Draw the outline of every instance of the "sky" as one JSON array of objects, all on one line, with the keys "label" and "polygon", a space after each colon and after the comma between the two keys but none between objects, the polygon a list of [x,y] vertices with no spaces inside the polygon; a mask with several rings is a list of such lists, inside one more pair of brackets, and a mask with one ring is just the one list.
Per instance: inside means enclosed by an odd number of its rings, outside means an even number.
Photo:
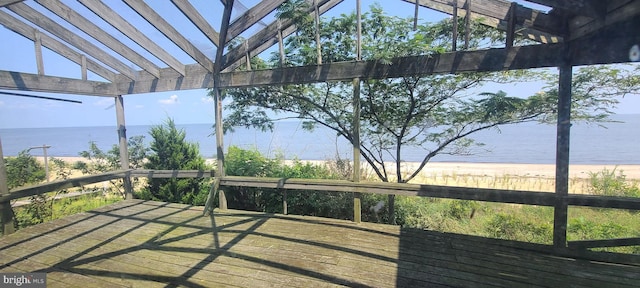
[{"label": "sky", "polygon": [[[116,115],[113,97],[84,96],[28,92],[29,94],[83,101],[81,104],[4,95],[0,94],[0,128],[65,127],[92,126],[116,126]],[[126,125],[153,125],[161,123],[169,116],[179,124],[214,123],[214,106],[205,89],[192,90],[130,95],[124,95]],[[11,45],[0,45],[0,70],[37,73],[33,42],[0,26],[0,39]],[[206,54],[213,58],[214,46],[168,1],[146,1],[182,32]],[[43,47],[45,74],[62,77],[80,78],[80,67],[66,59]],[[75,1],[63,0],[64,3],[75,8],[88,18],[135,50],[161,67],[167,66],[118,32]],[[512,96],[530,96],[541,90],[545,84],[535,82],[501,85],[489,85],[482,87],[480,92],[494,92],[501,90]],[[221,20],[217,9],[222,9],[219,1],[192,0],[191,3],[205,15],[212,15],[209,21],[217,30]],[[389,16],[412,17],[414,12],[413,4],[397,1],[378,1]],[[120,1],[105,1],[109,6],[120,11],[126,11],[126,16],[137,20],[136,27],[144,33],[160,34]],[[629,95],[621,100],[621,104],[615,112],[621,114],[640,114],[640,95]],[[157,43],[184,64],[196,62],[169,41]],[[355,11],[356,0],[346,0],[323,17],[330,17]],[[422,7],[419,12],[421,21],[438,21],[448,16]],[[235,0],[243,4],[233,7],[236,11],[232,18],[243,13],[243,5],[251,8],[258,0]],[[363,13],[367,11],[374,0],[362,0]],[[89,72],[89,80],[104,81],[101,77]],[[259,24],[242,35],[247,37],[260,28]],[[44,9],[37,9],[54,19],[60,19]],[[270,23],[274,15],[269,15],[263,22]],[[69,30],[78,31],[73,26],[65,25]],[[126,63],[130,63],[117,55],[113,55]],[[140,70],[135,65],[131,64],[132,68]],[[96,42],[97,47],[105,47]],[[11,14],[7,9],[0,9]]]}]

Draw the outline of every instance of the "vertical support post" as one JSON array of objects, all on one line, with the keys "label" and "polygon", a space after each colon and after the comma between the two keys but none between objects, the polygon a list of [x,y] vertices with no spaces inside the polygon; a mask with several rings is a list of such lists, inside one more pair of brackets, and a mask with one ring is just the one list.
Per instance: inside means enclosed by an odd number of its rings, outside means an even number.
[{"label": "vertical support post", "polygon": [[317,54],[317,64],[320,65],[322,64],[322,56],[320,38],[320,26],[319,9],[317,0],[314,0],[313,6],[314,4],[315,26],[315,30],[316,30],[315,35]]},{"label": "vertical support post", "polygon": [[516,11],[518,3],[512,2],[509,9],[507,28],[506,35],[506,43],[505,47],[508,48],[514,47],[513,46],[515,38],[516,18]]},{"label": "vertical support post", "polygon": [[470,41],[470,28],[471,8],[471,0],[466,0],[465,9],[466,7],[465,22],[465,40],[464,49],[467,50],[469,49]]},{"label": "vertical support post", "polygon": [[280,67],[284,67],[284,63],[285,55],[284,49],[283,36],[281,24],[280,20],[277,20],[278,28],[278,34],[277,32],[279,51],[279,59]]},{"label": "vertical support post", "polygon": [[42,51],[42,42],[40,32],[37,30],[35,30],[34,35],[34,42],[35,48],[36,60],[38,75],[44,75],[44,67]]},{"label": "vertical support post", "polygon": [[85,54],[81,55],[81,74],[82,80],[87,80],[87,59],[85,55],[83,55]]},{"label": "vertical support post", "polygon": [[286,215],[288,214],[288,209],[287,194],[287,190],[285,189],[283,189],[283,214]]},{"label": "vertical support post", "polygon": [[[353,78],[353,117],[352,130],[353,164],[353,182],[359,182],[361,177],[360,172],[360,114],[361,110],[360,97],[360,78]],[[356,60],[360,62],[361,58],[361,0],[356,0],[357,22],[357,43]],[[359,223],[361,222],[361,193],[355,193],[353,194],[354,200],[354,222]]]},{"label": "vertical support post", "polygon": [[[353,81],[353,121],[352,125],[353,133],[352,139],[353,153],[353,182],[360,182],[361,178],[360,147],[360,115],[361,111],[360,94],[360,78],[355,78]],[[361,193],[357,192],[354,195],[354,222],[359,223],[361,222]]]},{"label": "vertical support post", "polygon": [[247,71],[251,71],[252,70],[251,65],[251,60],[250,53],[248,45],[248,40],[245,40],[244,44],[246,52],[245,54],[246,62],[246,67]]},{"label": "vertical support post", "polygon": [[359,61],[361,60],[362,54],[361,32],[362,28],[361,19],[361,2],[360,0],[356,0],[357,24],[357,47],[356,60]]},{"label": "vertical support post", "polygon": [[568,211],[568,207],[565,196],[568,196],[569,174],[569,164],[571,113],[571,105],[572,67],[568,61],[559,66],[559,92],[558,109],[557,132],[556,163],[556,181],[555,185],[556,201],[554,209],[554,226],[553,243],[555,248],[566,248],[567,243],[566,240]]},{"label": "vertical support post", "polygon": [[[117,120],[119,143],[120,161],[121,165],[121,169],[125,170],[129,169],[129,159],[127,141],[125,119],[123,98],[120,94],[119,96],[115,97],[115,103]],[[132,186],[131,180],[128,172],[124,178],[123,176],[123,181],[125,193],[125,199],[133,199]]]},{"label": "vertical support post", "polygon": [[452,4],[453,4],[452,18],[453,22],[453,26],[452,31],[453,29],[452,42],[452,50],[453,52],[457,51],[458,28],[458,1],[454,0]]},{"label": "vertical support post", "polygon": [[[213,74],[214,86],[215,118],[215,125],[217,165],[216,176],[219,179],[225,176],[224,165],[224,155],[223,132],[222,114],[223,110],[222,101],[222,90],[220,87],[220,73],[222,65],[222,61],[232,9],[233,8],[234,0],[226,0],[219,36],[219,42],[220,44],[216,52],[216,56]],[[223,210],[227,210],[227,203],[226,196],[223,190],[218,190],[219,196],[219,209]],[[213,198],[213,195],[208,195],[212,198]]]},{"label": "vertical support post", "polygon": [[419,9],[420,3],[419,5],[419,0],[415,0],[414,17],[413,26],[413,30],[416,31],[417,29],[419,13]]},{"label": "vertical support post", "polygon": [[[14,217],[12,208],[10,202],[6,201],[7,202],[0,202],[0,229],[1,235],[7,235],[15,232],[14,223]],[[0,140],[0,196],[8,195],[9,194],[7,173],[2,148],[1,138]]]},{"label": "vertical support post", "polygon": [[51,147],[52,146],[48,146],[45,144],[43,144],[42,149],[43,147],[43,152],[45,171],[46,182],[48,182],[50,181],[50,177],[48,161],[47,149]]}]

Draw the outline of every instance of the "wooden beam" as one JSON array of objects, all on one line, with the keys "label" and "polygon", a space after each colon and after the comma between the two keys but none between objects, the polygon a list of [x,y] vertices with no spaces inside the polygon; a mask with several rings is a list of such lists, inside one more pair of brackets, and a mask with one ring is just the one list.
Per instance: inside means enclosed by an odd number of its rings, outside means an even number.
[{"label": "wooden beam", "polygon": [[594,240],[590,240],[568,241],[568,247],[572,249],[583,249],[605,247],[610,247],[633,246],[640,246],[640,238],[622,238],[618,239],[610,239]]},{"label": "wooden beam", "polygon": [[10,193],[6,195],[0,195],[0,202],[8,201],[45,193],[66,188],[79,187],[90,184],[117,179],[124,177],[129,173],[129,170],[118,170],[94,175],[90,175],[74,178],[45,183],[31,186],[18,188],[10,191]]},{"label": "wooden beam", "polygon": [[59,1],[53,0],[36,0],[36,2],[58,16],[71,24],[107,47],[146,71],[155,77],[159,77],[159,67],[111,35],[106,32],[101,28],[74,10]]},{"label": "wooden beam", "polygon": [[[115,101],[117,124],[118,130],[117,128],[119,143],[119,152],[121,169],[125,170],[129,169],[129,156],[127,142],[126,129],[124,108],[123,97],[119,95],[115,97]],[[123,177],[123,182],[125,197],[126,200],[133,199],[133,192],[131,180],[130,176],[128,174]]]},{"label": "wooden beam", "polygon": [[[291,20],[282,20],[280,30],[278,26],[277,21],[275,21],[254,35],[247,39],[249,51],[254,51],[250,53],[252,57],[260,53],[265,50],[260,51],[256,51],[259,46],[262,49],[267,49],[273,45],[277,44],[277,39],[278,31],[281,30],[284,38],[296,31]],[[241,60],[245,57],[246,51],[245,45],[239,45],[226,53],[223,58],[223,64],[222,68],[223,70]],[[320,14],[324,13],[344,0],[318,0]],[[312,6],[312,0],[305,0],[311,5],[308,11],[310,16],[313,16],[314,10]],[[270,45],[262,45],[268,43]]]},{"label": "wooden beam", "polygon": [[14,4],[15,3],[17,3],[25,1],[26,0],[0,0],[0,7],[3,7]]},{"label": "wooden beam", "polygon": [[8,9],[41,28],[94,58],[121,73],[132,80],[135,79],[134,71],[128,66],[109,54],[87,40],[79,36],[27,5],[22,3],[17,3],[8,7]]},{"label": "wooden beam", "polygon": [[[14,226],[14,217],[12,208],[9,200],[4,201],[0,201],[0,235],[4,236],[13,233],[15,229]],[[6,166],[4,159],[2,147],[2,142],[0,138],[0,197],[4,197],[9,195],[7,171]]]},{"label": "wooden beam", "polygon": [[42,42],[39,30],[35,30],[34,37],[35,55],[37,67],[38,75],[43,75],[45,74],[44,69],[44,64],[42,52]]},{"label": "wooden beam", "polygon": [[342,180],[300,179],[267,178],[259,177],[225,176],[220,179],[220,186],[254,187],[262,188],[323,191],[346,192],[355,192],[375,194],[395,195],[429,197],[508,203],[548,206],[552,206],[556,196],[552,193],[480,188],[475,188],[397,183],[369,182],[354,182]]},{"label": "wooden beam", "polygon": [[197,10],[197,9],[190,4],[187,0],[170,0],[191,22],[212,42],[215,46],[219,47],[219,34],[209,23]]},{"label": "wooden beam", "polygon": [[143,18],[158,30],[187,54],[206,69],[213,72],[213,62],[179,32],[170,24],[143,1],[141,0],[123,0],[127,5],[135,11]]},{"label": "wooden beam", "polygon": [[506,36],[506,42],[505,47],[509,48],[513,46],[515,40],[516,30],[515,31],[516,27],[517,16],[515,12],[516,12],[517,7],[518,3],[512,2],[509,11],[508,21],[507,25]]},{"label": "wooden beam", "polygon": [[464,21],[465,25],[464,46],[465,51],[469,49],[470,41],[470,36],[471,30],[470,32],[471,13],[472,15],[471,8],[471,4],[472,6],[471,0],[465,0],[465,5],[464,3],[465,11]]},{"label": "wooden beam", "polygon": [[[223,58],[224,50],[226,45],[220,45],[216,52],[216,56],[213,76],[214,88],[213,86],[215,109],[215,126],[216,148],[216,161],[217,167],[216,174],[217,178],[225,176],[224,152],[223,133],[223,115],[222,92],[220,77],[220,73],[222,70]],[[232,10],[233,10],[234,0],[226,0],[225,6],[222,19],[219,43],[224,43],[227,38]],[[219,200],[219,209],[223,210],[227,210],[227,202],[225,193],[221,188],[218,192]],[[214,194],[210,194],[209,197],[213,198]],[[211,191],[214,193],[217,191]]]},{"label": "wooden beam", "polygon": [[[220,88],[227,88],[335,81],[350,81],[354,78],[369,79],[377,79],[436,74],[481,71],[485,72],[549,67],[556,67],[561,60],[560,54],[565,44],[543,44],[508,48],[498,48],[475,51],[459,51],[430,56],[414,56],[392,59],[390,65],[373,60],[357,62],[353,61],[298,67],[289,67],[267,70],[242,71],[221,73]],[[213,87],[212,74],[198,65],[187,65],[187,75],[183,77],[172,71],[161,70],[161,79],[143,78],[135,82],[125,81],[117,81],[117,91],[121,94],[130,94],[206,88]],[[634,37],[599,39],[582,39],[574,43],[571,53],[573,66],[629,62],[629,48],[640,41],[640,35],[630,35]]]},{"label": "wooden beam", "polygon": [[550,7],[554,9],[558,9],[566,11],[570,14],[577,15],[581,15],[593,18],[600,18],[605,16],[606,12],[607,1],[597,0],[527,0],[527,1]]},{"label": "wooden beam", "polygon": [[254,6],[238,17],[230,24],[228,33],[227,42],[233,39],[252,26],[258,22],[286,1],[287,0],[264,0],[259,2]]},{"label": "wooden beam", "polygon": [[[452,20],[452,26],[453,24],[452,33],[452,50],[450,51],[457,51],[458,31],[458,5],[456,0],[453,1]],[[416,0],[416,4],[420,3]]]},{"label": "wooden beam", "polygon": [[[569,150],[570,146],[571,104],[572,67],[567,61],[559,67],[558,107],[556,157],[555,193],[558,197],[554,207],[554,218],[553,245],[557,248],[565,248],[567,244],[567,235],[568,205],[566,201],[566,196],[568,196],[569,184]],[[562,56],[567,52],[561,51]]]},{"label": "wooden beam", "polygon": [[[557,18],[537,10],[531,9],[520,5],[516,10],[518,31],[526,38],[543,43],[557,43],[562,42],[562,36],[564,31],[558,29],[562,19]],[[471,19],[477,20],[481,23],[488,26],[497,28],[505,31],[507,27],[509,9],[511,2],[503,0],[473,0],[473,4],[471,8]],[[453,3],[447,0],[420,0],[419,4],[424,7],[437,11],[451,15],[453,14]],[[453,0],[460,8],[464,5],[466,0]],[[462,17],[466,16],[464,9],[458,10],[458,15]],[[402,1],[415,4],[416,0],[402,0]],[[521,31],[524,29],[528,31]]]},{"label": "wooden beam", "polygon": [[87,59],[85,55],[81,55],[81,79],[84,80],[88,80],[87,65]]},{"label": "wooden beam", "polygon": [[0,89],[4,89],[30,91],[58,93],[86,95],[89,96],[115,96],[116,86],[111,83],[100,82],[66,78],[51,76],[42,76],[33,74],[5,71],[0,71]]},{"label": "wooden beam", "polygon": [[[360,138],[361,104],[360,100],[361,94],[361,82],[359,78],[353,78],[353,109],[352,132],[353,165],[353,179],[352,177],[353,182],[360,182],[361,178],[361,159]],[[354,222],[359,223],[361,222],[361,193],[357,192],[353,194],[354,200]]]},{"label": "wooden beam", "polygon": [[590,20],[585,22],[569,22],[569,39],[573,40],[585,37],[591,35],[603,30],[608,27],[614,26],[626,22],[631,22],[634,24],[628,26],[629,30],[621,32],[626,33],[632,33],[628,31],[635,31],[639,22],[637,19],[640,14],[640,1],[630,1],[622,5],[618,6],[614,9],[608,12],[604,17]]},{"label": "wooden beam", "polygon": [[83,5],[119,31],[153,55],[168,65],[182,75],[185,75],[184,65],[162,48],[154,41],[150,39],[122,17],[101,1],[99,0],[77,0]]},{"label": "wooden beam", "polygon": [[163,178],[214,178],[215,170],[153,170],[137,169],[132,171],[131,172],[131,176],[138,177],[144,177],[152,179]]},{"label": "wooden beam", "polygon": [[[83,55],[70,48],[65,44],[43,33],[40,33],[41,40],[43,46],[79,65],[82,65],[82,59]],[[37,30],[5,12],[0,10],[0,23],[6,28],[32,41],[36,41],[34,36]],[[87,59],[87,68],[98,75],[109,81],[114,81],[115,77],[115,73],[92,60]]]}]

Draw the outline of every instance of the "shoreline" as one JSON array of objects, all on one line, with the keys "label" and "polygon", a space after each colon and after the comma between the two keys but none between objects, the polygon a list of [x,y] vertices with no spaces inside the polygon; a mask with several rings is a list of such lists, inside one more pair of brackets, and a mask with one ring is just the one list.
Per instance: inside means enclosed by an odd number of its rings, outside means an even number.
[{"label": "shoreline", "polygon": [[[555,178],[555,164],[535,164],[513,163],[490,163],[468,162],[429,162],[420,173],[419,176],[428,177],[449,175],[462,176],[499,177],[505,177],[544,178],[546,179]],[[626,164],[622,165],[608,164],[571,164],[569,170],[569,177],[573,179],[590,179],[590,173],[602,172],[604,168],[612,172],[615,168],[616,173],[622,171],[628,180],[640,180],[640,164]],[[403,162],[401,165],[401,172],[405,174],[413,170],[418,167],[420,163],[416,162]],[[77,161],[87,162],[86,158],[75,156],[77,157],[55,157],[71,164]],[[303,163],[309,163],[321,165],[326,164],[328,160],[299,160]],[[366,173],[371,170],[367,163],[362,162]],[[395,174],[395,167],[388,166],[389,174]],[[209,164],[214,162],[215,158],[206,158],[205,161]],[[295,160],[283,160],[287,164],[291,163]],[[42,162],[42,157],[35,157],[40,161]]]}]

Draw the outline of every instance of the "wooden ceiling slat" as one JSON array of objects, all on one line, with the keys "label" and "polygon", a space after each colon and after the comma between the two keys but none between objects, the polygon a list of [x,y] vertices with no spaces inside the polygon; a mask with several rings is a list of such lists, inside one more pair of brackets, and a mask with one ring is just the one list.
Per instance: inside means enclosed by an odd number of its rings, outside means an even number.
[{"label": "wooden ceiling slat", "polygon": [[126,4],[169,39],[197,62],[208,70],[213,72],[213,62],[196,47],[170,24],[145,3],[141,0],[123,0]]},{"label": "wooden ceiling slat", "polygon": [[263,0],[248,10],[242,15],[230,24],[228,33],[227,42],[233,39],[269,14],[287,0]]},{"label": "wooden ceiling slat", "polygon": [[20,2],[22,2],[25,0],[0,0],[0,7],[8,6],[9,5]]},{"label": "wooden ceiling slat", "polygon": [[183,75],[185,74],[184,65],[153,41],[128,22],[121,16],[99,0],[77,0],[83,5],[129,38],[133,41],[178,72]]},{"label": "wooden ceiling slat", "polygon": [[116,96],[116,85],[112,83],[67,78],[51,76],[42,76],[35,74],[23,73],[8,71],[0,71],[0,89],[31,91],[55,93],[76,94],[90,96]]},{"label": "wooden ceiling slat", "polygon": [[212,42],[215,46],[219,47],[219,34],[209,23],[197,10],[197,9],[190,4],[187,0],[170,0],[191,22]]},{"label": "wooden ceiling slat", "polygon": [[133,80],[135,79],[135,72],[128,66],[108,53],[104,51],[90,42],[70,31],[34,9],[23,3],[17,3],[7,7],[10,10],[37,26],[66,42],[101,62],[121,73],[127,77]]},{"label": "wooden ceiling slat", "polygon": [[[56,53],[79,65],[82,65],[83,54],[80,53],[72,49],[65,44],[51,37],[44,33],[40,33],[42,45]],[[35,41],[34,35],[37,29],[30,26],[18,19],[0,10],[0,24],[6,28],[32,41]],[[116,78],[114,72],[104,67],[103,65],[85,57],[86,61],[87,69],[98,75],[108,81],[114,82]]]},{"label": "wooden ceiling slat", "polygon": [[[247,50],[251,51],[251,55],[255,55],[261,53],[253,50],[259,47],[264,47],[263,44],[275,40],[280,27],[283,31],[283,38],[291,34],[285,34],[285,30],[291,31],[289,27],[293,26],[292,21],[284,20],[280,21],[281,25],[279,28],[277,21],[275,21],[263,29],[247,39],[247,45],[239,45],[224,55],[222,64],[224,69],[225,69],[232,65],[237,61],[243,59],[246,55]],[[320,7],[319,12],[321,15],[344,0],[322,0],[317,2]],[[308,12],[309,14],[316,13],[314,9],[310,8]],[[313,7],[313,0],[307,0],[310,6]]]},{"label": "wooden ceiling slat", "polygon": [[570,14],[577,15],[581,15],[593,18],[598,18],[603,17],[606,13],[606,5],[609,0],[603,1],[605,0],[528,0],[526,1],[566,11]]},{"label": "wooden ceiling slat", "polygon": [[123,57],[145,70],[152,75],[159,78],[159,67],[154,64],[132,49],[122,43],[117,39],[69,7],[58,1],[52,0],[36,0],[36,2],[55,14],[73,25]]},{"label": "wooden ceiling slat", "polygon": [[[590,21],[576,25],[570,22],[569,26],[570,36],[570,40],[577,39],[596,32],[607,27],[625,20],[628,20],[634,17],[639,17],[640,13],[640,1],[630,1],[622,5],[617,7],[611,11],[609,11],[604,18],[591,19]],[[629,31],[630,34],[638,31]]]},{"label": "wooden ceiling slat", "polygon": [[[557,28],[559,23],[558,19],[539,11],[518,5],[516,12],[517,25],[532,30],[522,34],[532,40],[538,40],[542,37],[550,39],[554,37],[559,40],[563,31]],[[482,24],[506,31],[506,24],[508,20],[510,4],[511,2],[503,0],[473,0],[473,4],[471,8],[472,14],[472,19],[478,19]],[[420,0],[419,4],[424,7],[437,11],[451,15],[453,14],[453,5],[450,0]],[[458,14],[459,17],[465,17],[466,11],[461,7],[464,7],[464,0],[457,0],[459,9]],[[402,1],[415,4],[416,0],[402,0]],[[529,34],[536,35],[530,38]]]}]

